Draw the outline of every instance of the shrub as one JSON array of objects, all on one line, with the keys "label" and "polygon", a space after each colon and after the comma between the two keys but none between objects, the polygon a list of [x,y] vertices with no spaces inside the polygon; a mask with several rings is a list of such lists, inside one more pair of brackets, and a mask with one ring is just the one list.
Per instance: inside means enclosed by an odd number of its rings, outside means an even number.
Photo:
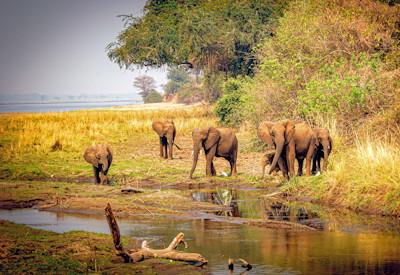
[{"label": "shrub", "polygon": [[218,101],[215,109],[215,113],[223,125],[232,126],[236,126],[241,124],[244,118],[244,109],[246,101],[246,94],[244,94],[242,88],[244,84],[245,80],[232,78],[225,82],[223,89],[224,95]]},{"label": "shrub", "polygon": [[157,103],[162,102],[162,97],[157,91],[153,90],[151,91],[150,91],[148,95],[144,98],[144,103]]},{"label": "shrub", "polygon": [[314,120],[315,116],[337,117],[339,127],[346,128],[350,117],[354,122],[359,122],[373,115],[379,115],[383,110],[392,108],[398,98],[399,84],[398,78],[399,72],[399,36],[398,25],[400,21],[400,6],[393,6],[369,0],[327,1],[308,0],[304,1],[292,1],[280,20],[274,36],[261,44],[258,50],[259,66],[254,78],[243,87],[243,91],[248,97],[246,108],[249,112],[246,119],[255,124],[266,119],[300,118]]}]

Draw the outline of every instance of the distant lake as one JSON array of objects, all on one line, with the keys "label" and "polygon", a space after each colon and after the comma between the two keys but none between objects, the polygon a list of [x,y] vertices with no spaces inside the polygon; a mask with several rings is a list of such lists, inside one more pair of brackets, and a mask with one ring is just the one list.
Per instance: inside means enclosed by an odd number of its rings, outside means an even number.
[{"label": "distant lake", "polygon": [[42,103],[18,103],[0,104],[0,112],[4,113],[7,112],[60,112],[74,110],[94,109],[99,108],[106,108],[114,106],[120,106],[134,104],[140,104],[140,102],[135,100],[124,100],[122,101],[115,101],[93,102],[64,102]]}]

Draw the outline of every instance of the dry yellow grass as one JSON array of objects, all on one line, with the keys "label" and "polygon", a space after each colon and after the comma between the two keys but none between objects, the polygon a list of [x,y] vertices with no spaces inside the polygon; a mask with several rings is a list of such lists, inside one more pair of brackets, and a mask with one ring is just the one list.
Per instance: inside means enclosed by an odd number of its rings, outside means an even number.
[{"label": "dry yellow grass", "polygon": [[139,110],[129,111],[107,110],[80,111],[57,113],[17,114],[8,114],[0,115],[0,145],[0,155],[2,160],[6,161],[17,158],[24,158],[26,154],[32,153],[38,155],[42,155],[47,153],[51,150],[51,146],[57,141],[61,143],[64,151],[69,152],[81,152],[84,147],[94,143],[106,143],[113,144],[122,142],[132,137],[140,138],[152,132],[151,126],[152,120],[165,119],[173,119],[181,135],[188,135],[194,128],[215,124],[216,120],[208,107],[195,107],[187,109],[167,110]]}]

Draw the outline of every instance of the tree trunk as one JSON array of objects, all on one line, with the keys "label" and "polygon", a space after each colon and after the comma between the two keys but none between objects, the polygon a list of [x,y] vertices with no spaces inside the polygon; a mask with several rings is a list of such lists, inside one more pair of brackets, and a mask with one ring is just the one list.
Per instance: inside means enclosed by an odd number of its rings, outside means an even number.
[{"label": "tree trunk", "polygon": [[146,241],[143,241],[141,249],[135,250],[129,250],[127,253],[122,246],[119,228],[112,211],[110,204],[108,203],[105,209],[105,213],[106,217],[113,239],[115,248],[117,251],[117,255],[122,257],[126,263],[129,262],[138,262],[148,258],[163,258],[178,261],[195,262],[197,266],[201,266],[209,262],[201,255],[197,253],[188,253],[175,250],[180,243],[187,245],[184,240],[184,234],[180,233],[175,237],[167,248],[163,249],[153,249],[148,246]]}]

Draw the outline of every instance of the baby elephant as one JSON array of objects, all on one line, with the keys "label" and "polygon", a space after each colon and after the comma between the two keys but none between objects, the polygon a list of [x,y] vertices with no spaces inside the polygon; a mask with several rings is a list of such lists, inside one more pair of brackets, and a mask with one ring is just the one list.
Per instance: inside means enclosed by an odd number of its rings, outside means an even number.
[{"label": "baby elephant", "polygon": [[[270,149],[272,150],[267,150],[261,159],[262,171],[262,178],[264,177],[265,173],[265,168],[267,165],[271,165],[276,151],[275,149]],[[282,172],[284,176],[288,173],[287,164],[285,163],[285,159],[280,159],[278,162],[278,164],[274,169],[272,172],[277,172],[282,171]]]},{"label": "baby elephant", "polygon": [[[317,174],[327,170],[328,160],[328,158],[332,150],[333,144],[332,138],[331,138],[329,130],[324,128],[317,128],[313,130],[314,132],[316,144],[315,145],[316,148],[313,155],[312,172],[313,174]],[[323,159],[323,168],[321,171],[321,159]]]},{"label": "baby elephant", "polygon": [[99,144],[94,146],[88,147],[85,151],[83,157],[88,163],[92,164],[95,178],[95,184],[110,184],[108,179],[107,174],[112,162],[112,152],[110,147],[103,144]]}]

